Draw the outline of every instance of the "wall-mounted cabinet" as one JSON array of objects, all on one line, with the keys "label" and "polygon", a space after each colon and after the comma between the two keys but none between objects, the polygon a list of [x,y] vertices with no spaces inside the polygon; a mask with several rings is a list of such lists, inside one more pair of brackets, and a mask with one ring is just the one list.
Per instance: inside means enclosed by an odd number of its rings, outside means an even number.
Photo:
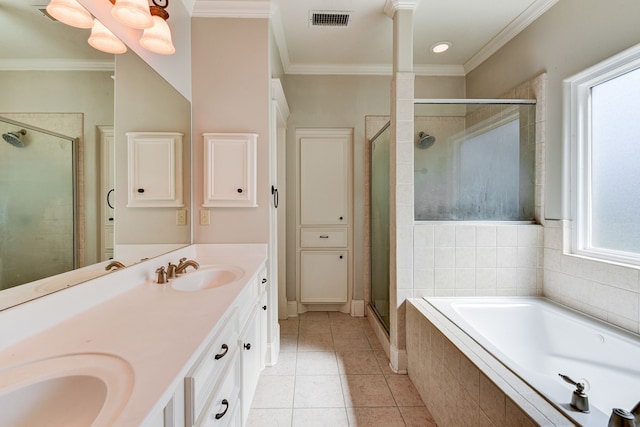
[{"label": "wall-mounted cabinet", "polygon": [[256,158],[257,134],[249,133],[204,133],[204,175],[205,179],[203,207],[257,207],[256,180]]},{"label": "wall-mounted cabinet", "polygon": [[184,207],[182,177],[182,140],[183,134],[170,132],[128,132],[127,136],[128,144],[128,202],[127,207]]}]

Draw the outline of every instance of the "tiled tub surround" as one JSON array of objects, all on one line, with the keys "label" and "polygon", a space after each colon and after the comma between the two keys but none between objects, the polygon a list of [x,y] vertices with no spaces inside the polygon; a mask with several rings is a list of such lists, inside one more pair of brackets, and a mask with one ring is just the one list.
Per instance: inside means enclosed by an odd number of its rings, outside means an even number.
[{"label": "tiled tub surround", "polygon": [[467,425],[504,427],[556,426],[570,426],[574,424],[444,316],[422,299],[407,299],[407,347],[409,376],[439,427]]},{"label": "tiled tub surround", "polygon": [[[128,401],[116,418],[106,425],[112,426],[134,426],[155,425],[156,417],[173,396],[174,391],[181,387],[187,372],[222,326],[221,320],[228,317],[238,304],[246,303],[246,290],[264,265],[266,258],[266,245],[261,244],[215,245],[193,245],[111,273],[90,281],[0,312],[0,385],[4,369],[11,369],[26,363],[69,354],[107,354],[119,358],[132,368],[133,384]],[[212,290],[197,292],[179,292],[171,289],[171,284],[159,285],[154,283],[156,267],[175,261],[184,256],[199,261],[201,265],[230,265],[240,267],[245,273],[240,279]]]},{"label": "tiled tub surround", "polygon": [[544,234],[544,296],[580,311],[635,333],[640,333],[640,282],[638,269],[566,254],[570,240],[570,224],[566,221],[545,221]]},{"label": "tiled tub surround", "polygon": [[[446,222],[417,222],[414,227],[414,264],[413,297],[436,296],[489,296],[542,295],[542,285],[543,227],[535,224],[495,223],[466,222],[458,224]],[[403,289],[403,282],[398,282],[398,288]]]}]

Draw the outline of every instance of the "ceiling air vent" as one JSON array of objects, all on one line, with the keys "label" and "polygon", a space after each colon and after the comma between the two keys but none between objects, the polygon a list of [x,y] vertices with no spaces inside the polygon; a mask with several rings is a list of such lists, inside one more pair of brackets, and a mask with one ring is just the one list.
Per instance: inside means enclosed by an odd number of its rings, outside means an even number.
[{"label": "ceiling air vent", "polygon": [[350,23],[350,18],[351,12],[345,11],[310,11],[310,23],[312,27],[348,27]]}]

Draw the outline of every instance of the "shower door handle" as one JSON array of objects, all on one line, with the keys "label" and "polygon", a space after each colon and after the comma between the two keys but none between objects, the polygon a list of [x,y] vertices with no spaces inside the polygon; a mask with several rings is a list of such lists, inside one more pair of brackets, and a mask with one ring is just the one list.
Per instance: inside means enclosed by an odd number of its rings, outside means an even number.
[{"label": "shower door handle", "polygon": [[271,194],[273,195],[274,201],[274,206],[277,210],[279,202],[278,189],[276,188],[272,185],[271,188]]}]

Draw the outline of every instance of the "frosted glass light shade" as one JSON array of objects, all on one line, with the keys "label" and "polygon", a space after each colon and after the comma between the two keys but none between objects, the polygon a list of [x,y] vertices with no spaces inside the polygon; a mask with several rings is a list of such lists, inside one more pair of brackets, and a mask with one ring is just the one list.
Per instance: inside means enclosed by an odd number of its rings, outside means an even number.
[{"label": "frosted glass light shade", "polygon": [[62,23],[79,28],[92,28],[93,24],[93,17],[86,9],[75,0],[51,0],[46,9],[47,13]]},{"label": "frosted glass light shade", "polygon": [[148,0],[117,0],[111,11],[112,15],[121,23],[129,27],[137,29],[144,29],[151,28],[154,24],[150,13]]},{"label": "frosted glass light shade", "polygon": [[95,19],[88,42],[91,46],[98,50],[108,53],[115,54],[120,54],[127,51],[126,45],[119,39],[107,28],[99,21]]},{"label": "frosted glass light shade", "polygon": [[175,48],[172,42],[171,34],[169,26],[163,18],[154,15],[153,18],[154,23],[153,27],[145,30],[140,40],[141,46],[152,52],[165,55],[173,54],[175,52]]}]

